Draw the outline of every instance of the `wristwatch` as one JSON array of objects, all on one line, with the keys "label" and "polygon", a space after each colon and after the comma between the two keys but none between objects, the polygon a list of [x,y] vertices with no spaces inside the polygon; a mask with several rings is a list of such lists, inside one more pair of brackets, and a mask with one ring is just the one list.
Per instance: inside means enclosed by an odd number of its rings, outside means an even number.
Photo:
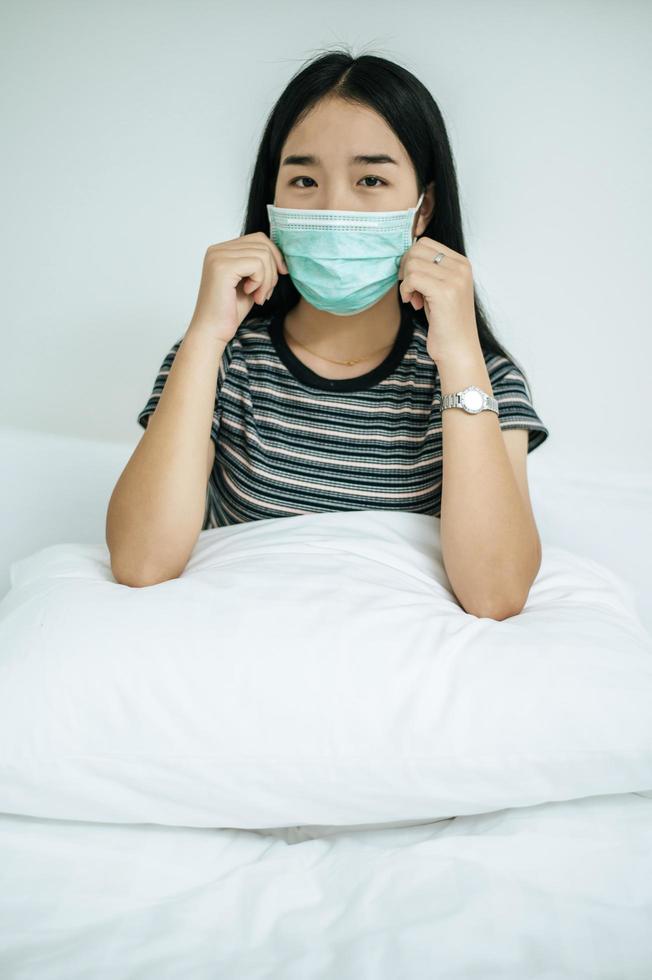
[{"label": "wristwatch", "polygon": [[490,395],[477,386],[471,385],[460,391],[441,396],[441,411],[450,408],[461,408],[468,413],[476,414],[485,410],[490,410],[499,415],[498,403],[495,397]]}]

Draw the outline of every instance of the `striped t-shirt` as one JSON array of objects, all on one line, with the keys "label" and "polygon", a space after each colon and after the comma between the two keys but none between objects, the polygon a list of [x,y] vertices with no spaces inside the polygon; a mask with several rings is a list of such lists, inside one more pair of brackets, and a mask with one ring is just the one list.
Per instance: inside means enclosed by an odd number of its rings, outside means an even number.
[{"label": "striped t-shirt", "polygon": [[[224,350],[218,370],[211,436],[216,446],[215,460],[208,484],[202,530],[255,520],[325,511],[380,509],[401,510],[440,516],[442,480],[442,431],[440,375],[426,348],[427,328],[411,315],[412,306],[401,304],[401,324],[392,349],[380,365],[355,378],[333,380],[321,377],[297,358],[283,336],[283,314],[256,317],[241,325]],[[494,397],[498,400],[500,428],[528,428],[528,453],[545,441],[549,432],[533,406],[530,390],[519,367],[502,355],[486,354],[485,359]],[[148,400],[136,419],[144,429],[156,406],[182,338],[173,345],[163,360]]]}]

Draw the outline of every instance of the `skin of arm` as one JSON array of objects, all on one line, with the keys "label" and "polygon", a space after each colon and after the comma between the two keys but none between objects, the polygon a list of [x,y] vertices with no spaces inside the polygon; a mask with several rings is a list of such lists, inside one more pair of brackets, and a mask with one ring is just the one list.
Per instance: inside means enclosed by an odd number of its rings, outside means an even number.
[{"label": "skin of arm", "polygon": [[[522,611],[541,564],[541,544],[529,497],[526,466],[528,430],[523,428],[501,430],[498,416],[492,410],[470,415],[461,408],[442,411],[443,471],[441,514],[441,541],[443,562],[454,592],[463,608],[474,615],[502,620]],[[475,384],[488,393],[493,394],[482,350],[478,342],[477,350],[438,363],[442,393],[450,393]]]},{"label": "skin of arm", "polygon": [[[453,591],[465,611],[477,616],[502,620],[521,612],[541,563],[541,544],[528,493],[526,473],[527,431],[502,432],[498,415],[489,409],[476,414],[453,408],[442,411],[443,472],[440,516],[442,559]],[[423,235],[404,253],[399,268],[400,298],[425,312],[428,323],[427,349],[439,372],[442,396],[475,385],[492,396],[493,393],[476,322],[473,272],[469,258],[441,242]]]}]

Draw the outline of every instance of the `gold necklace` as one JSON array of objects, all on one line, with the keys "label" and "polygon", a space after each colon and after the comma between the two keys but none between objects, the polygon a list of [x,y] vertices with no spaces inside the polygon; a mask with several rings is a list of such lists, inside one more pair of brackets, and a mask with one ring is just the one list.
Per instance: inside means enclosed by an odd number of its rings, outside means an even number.
[{"label": "gold necklace", "polygon": [[366,360],[373,355],[394,345],[395,341],[380,348],[366,356],[355,360],[349,360],[343,361],[326,358],[301,344],[290,334],[286,327],[284,327],[286,333],[294,343],[311,353],[320,358],[335,364],[351,366]]}]

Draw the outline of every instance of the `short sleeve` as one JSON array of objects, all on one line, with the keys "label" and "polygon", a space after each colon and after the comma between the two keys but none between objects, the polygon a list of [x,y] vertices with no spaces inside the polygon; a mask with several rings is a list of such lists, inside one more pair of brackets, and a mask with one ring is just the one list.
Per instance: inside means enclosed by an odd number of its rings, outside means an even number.
[{"label": "short sleeve", "polygon": [[[137,416],[137,422],[145,429],[151,416],[156,408],[168,377],[172,365],[183,340],[183,337],[174,343],[164,358],[159,368],[148,400]],[[232,354],[232,346],[231,342],[225,346],[218,370],[214,408],[211,426],[211,437],[216,444],[218,435],[221,412],[221,408],[218,397],[223,384]]]},{"label": "short sleeve", "polygon": [[493,393],[498,403],[499,413],[499,424],[501,429],[522,428],[529,430],[528,439],[528,453],[544,442],[549,436],[549,431],[535,409],[530,388],[524,374],[516,364],[502,355],[494,354],[485,359]]}]

